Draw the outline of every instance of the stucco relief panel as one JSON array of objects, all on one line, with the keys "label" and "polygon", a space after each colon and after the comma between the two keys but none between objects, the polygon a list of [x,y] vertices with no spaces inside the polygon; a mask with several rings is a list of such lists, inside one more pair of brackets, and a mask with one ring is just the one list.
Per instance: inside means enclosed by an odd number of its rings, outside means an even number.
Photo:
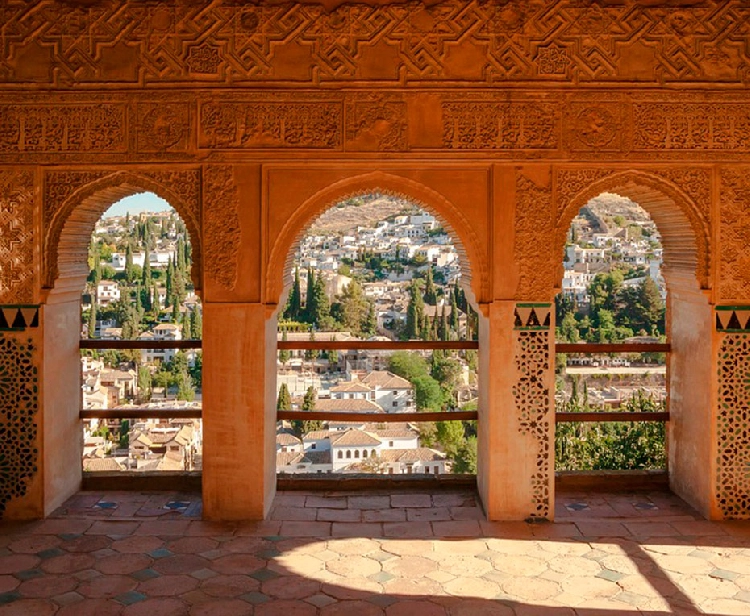
[{"label": "stucco relief panel", "polygon": [[[375,4],[342,4],[329,11],[317,2],[277,3],[258,5],[226,0],[200,0],[193,2],[66,3],[61,0],[4,3],[0,19],[6,25],[0,38],[0,81],[7,83],[39,83],[67,87],[77,84],[117,83],[121,85],[175,83],[192,80],[225,85],[247,81],[279,81],[301,83],[360,80],[390,83],[460,80],[488,85],[500,81],[537,81],[610,84],[622,81],[653,83],[706,82],[747,83],[750,78],[745,26],[750,20],[750,7],[742,0],[713,0],[676,8],[646,2],[583,3],[572,0],[484,0]],[[386,67],[376,60],[387,58]]]},{"label": "stucco relief panel", "polygon": [[238,209],[238,196],[233,167],[229,165],[209,165],[204,168],[204,195],[203,228],[205,252],[205,271],[209,278],[228,290],[235,289],[238,273],[238,256],[241,237]]},{"label": "stucco relief panel", "polygon": [[719,295],[724,300],[739,300],[750,299],[750,254],[747,249],[750,244],[750,167],[736,167],[721,170],[719,276]]},{"label": "stucco relief panel", "polygon": [[554,230],[552,214],[552,186],[540,184],[517,171],[516,179],[515,262],[519,270],[519,280],[516,297],[525,301],[549,301],[555,287],[556,262],[563,257],[554,254]]},{"label": "stucco relief panel", "polygon": [[34,297],[35,277],[33,223],[34,193],[34,180],[32,171],[0,169],[0,304],[21,304],[33,302]]}]

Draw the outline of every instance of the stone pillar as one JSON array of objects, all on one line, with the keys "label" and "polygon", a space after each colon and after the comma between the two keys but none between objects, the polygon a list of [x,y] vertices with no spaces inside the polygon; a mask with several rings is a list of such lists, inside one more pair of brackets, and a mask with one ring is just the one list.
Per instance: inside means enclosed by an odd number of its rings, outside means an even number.
[{"label": "stone pillar", "polygon": [[203,294],[203,486],[204,517],[216,520],[263,519],[270,508],[275,492],[275,410],[276,330],[272,310],[262,302],[261,265],[263,261],[260,166],[207,165],[203,169],[203,247],[204,251]]},{"label": "stone pillar", "polygon": [[671,490],[706,516],[713,516],[713,488],[715,472],[715,455],[711,442],[714,423],[712,385],[715,372],[711,344],[713,329],[711,308],[706,293],[693,284],[677,284],[673,277],[668,296],[669,310],[669,339],[673,348],[668,358],[668,382],[670,421],[668,425],[668,465]]},{"label": "stone pillar", "polygon": [[81,362],[79,343],[81,326],[80,307],[81,284],[76,284],[66,291],[62,282],[58,280],[42,310],[42,323],[44,348],[42,365],[43,439],[44,515],[49,514],[80,488],[82,476],[83,433],[79,413],[82,403],[81,376]]},{"label": "stone pillar", "polygon": [[275,491],[275,448],[274,431],[266,428],[275,424],[275,408],[273,387],[275,372],[275,320],[267,318],[266,306],[258,303],[234,304],[205,302],[204,306],[203,371],[203,494],[204,516],[208,519],[234,520],[241,519],[263,519],[271,505]]},{"label": "stone pillar", "polygon": [[511,301],[496,301],[487,306],[487,318],[480,321],[480,366],[482,377],[480,386],[479,417],[478,487],[489,520],[552,519],[554,514],[554,434],[553,379],[550,325],[551,313],[549,304],[517,304]]}]

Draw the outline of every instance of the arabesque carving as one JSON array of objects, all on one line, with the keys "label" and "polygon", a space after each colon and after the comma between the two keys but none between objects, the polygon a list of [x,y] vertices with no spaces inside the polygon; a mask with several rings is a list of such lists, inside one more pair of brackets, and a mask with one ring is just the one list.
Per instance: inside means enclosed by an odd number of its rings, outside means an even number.
[{"label": "arabesque carving", "polygon": [[205,206],[203,220],[205,255],[205,272],[215,281],[228,290],[233,289],[237,281],[238,269],[238,253],[241,240],[241,232],[238,213],[238,198],[233,169],[231,165],[209,165],[204,168],[204,186]]},{"label": "arabesque carving", "polygon": [[409,150],[407,131],[407,106],[402,97],[387,96],[373,94],[367,97],[353,98],[348,99],[345,109],[346,117],[346,149],[357,151],[405,151]]},{"label": "arabesque carving", "polygon": [[203,104],[200,110],[200,147],[225,149],[282,148],[339,149],[342,144],[343,109],[340,102],[322,102],[309,103],[296,101],[282,102],[267,101],[263,102],[213,102]]},{"label": "arabesque carving", "polygon": [[516,219],[515,242],[515,262],[519,272],[519,280],[516,297],[525,301],[540,301],[549,302],[555,286],[555,275],[557,264],[557,255],[552,254],[554,233],[552,214],[552,192],[551,187],[539,185],[520,172],[516,173]]},{"label": "arabesque carving", "polygon": [[719,274],[719,296],[724,300],[737,300],[750,299],[750,216],[750,167],[736,167],[729,169],[721,169],[721,175]]},{"label": "arabesque carving", "polygon": [[708,0],[676,6],[636,0],[601,3],[595,2],[526,0],[446,0],[439,2],[336,3],[330,10],[317,1],[242,3],[231,0],[170,1],[106,3],[40,0],[4,3],[2,10],[3,31],[0,58],[0,84],[30,83],[66,87],[81,84],[159,85],[184,83],[194,79],[221,85],[263,81],[302,83],[365,81],[387,84],[452,80],[489,85],[503,81],[613,84],[632,81],[654,84],[712,82],[746,84],[750,81],[750,64],[746,42],[750,8],[744,0]]},{"label": "arabesque carving", "polygon": [[512,149],[516,150],[541,149],[557,149],[559,145],[558,112],[555,105],[535,102],[517,103],[454,101],[445,101],[443,105],[443,147],[447,149],[472,149],[477,150]]},{"label": "arabesque carving", "polygon": [[126,113],[126,104],[106,104],[72,104],[47,106],[22,104],[0,105],[0,152],[20,153],[25,152],[127,152]]},{"label": "arabesque carving", "polygon": [[34,181],[33,172],[22,170],[0,170],[0,304],[22,304],[34,302],[34,252],[33,229]]}]

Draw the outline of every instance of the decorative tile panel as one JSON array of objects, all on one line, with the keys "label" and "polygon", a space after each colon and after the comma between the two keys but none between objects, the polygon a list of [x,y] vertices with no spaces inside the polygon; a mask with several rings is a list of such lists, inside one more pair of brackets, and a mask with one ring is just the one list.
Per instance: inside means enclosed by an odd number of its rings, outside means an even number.
[{"label": "decorative tile panel", "polygon": [[7,505],[12,499],[24,496],[30,483],[38,470],[38,416],[39,404],[38,371],[35,360],[36,348],[31,340],[25,341],[8,335],[0,334],[0,517],[4,512]]},{"label": "decorative tile panel", "polygon": [[750,336],[738,333],[729,333],[722,337],[718,359],[718,403],[716,433],[717,437],[717,473],[716,496],[718,507],[726,519],[750,519]]},{"label": "decorative tile panel", "polygon": [[551,502],[550,485],[553,480],[552,434],[554,421],[549,384],[549,375],[551,370],[550,337],[550,304],[516,304],[514,344],[517,377],[513,390],[519,422],[519,433],[532,437],[536,445],[536,463],[530,480],[532,485],[532,497],[528,519],[549,519],[552,506]]}]

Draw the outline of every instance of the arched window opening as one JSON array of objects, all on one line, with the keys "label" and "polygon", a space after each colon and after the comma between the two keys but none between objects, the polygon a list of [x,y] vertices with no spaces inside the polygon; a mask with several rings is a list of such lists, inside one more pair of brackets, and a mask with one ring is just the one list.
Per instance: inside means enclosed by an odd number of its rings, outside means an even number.
[{"label": "arched window opening", "polygon": [[346,457],[347,459],[351,459],[352,455],[351,454],[351,450],[347,450],[346,453]]},{"label": "arched window opening", "polygon": [[[278,408],[281,418],[289,411],[290,419],[278,423],[278,430],[292,429],[300,435],[310,430],[323,430],[331,442],[370,446],[379,443],[384,450],[412,450],[415,455],[437,455],[452,461],[445,467],[459,473],[476,473],[476,416],[478,389],[478,339],[479,317],[463,278],[465,253],[441,217],[406,198],[374,191],[355,194],[333,205],[308,226],[289,259],[291,285],[278,311]],[[376,462],[376,449],[356,449],[353,458],[364,460],[346,472],[388,473],[387,467]],[[447,419],[438,423],[414,415],[440,412]],[[325,413],[346,413],[357,417],[328,421]],[[462,413],[454,419],[444,411]]]},{"label": "arched window opening", "polygon": [[[558,354],[556,364],[556,408],[558,415],[556,434],[556,470],[609,470],[664,469],[667,465],[665,421],[621,421],[637,413],[644,419],[654,419],[667,411],[666,353],[660,352],[619,351],[616,345],[667,344],[667,286],[662,273],[663,250],[661,234],[648,213],[635,202],[619,194],[603,193],[585,205],[571,223],[564,251],[562,284],[556,302],[556,341],[575,351],[575,344],[606,345],[597,348],[608,352]],[[600,421],[575,421],[577,413],[586,418]],[[628,413],[623,417],[606,413]]]},{"label": "arched window opening", "polygon": [[[123,471],[196,470],[202,455],[201,422],[202,355],[200,350],[202,333],[202,307],[191,278],[192,248],[186,225],[169,203],[152,193],[137,193],[115,202],[95,223],[88,250],[88,273],[81,300],[81,335],[83,390],[84,471]],[[175,408],[179,409],[179,420],[169,415]]]}]

